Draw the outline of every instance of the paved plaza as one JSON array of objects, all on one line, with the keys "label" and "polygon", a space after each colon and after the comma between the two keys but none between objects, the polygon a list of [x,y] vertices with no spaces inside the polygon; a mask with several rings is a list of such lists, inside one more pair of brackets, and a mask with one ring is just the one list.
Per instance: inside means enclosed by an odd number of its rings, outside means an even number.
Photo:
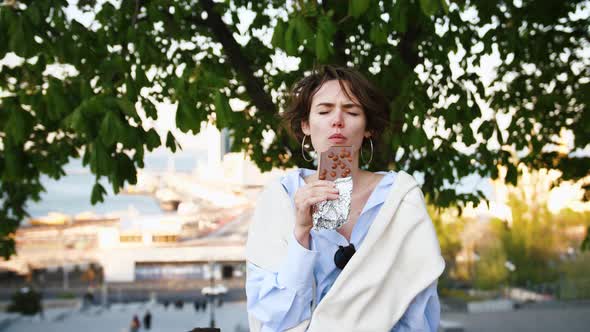
[{"label": "paved plaza", "polygon": [[[209,311],[195,311],[191,302],[184,305],[182,309],[175,308],[171,305],[166,309],[160,304],[139,304],[116,304],[107,309],[96,307],[82,312],[72,309],[52,309],[46,310],[44,320],[37,316],[32,318],[0,313],[0,332],[113,332],[127,332],[134,314],[137,314],[140,320],[148,308],[152,315],[152,327],[149,331],[154,332],[182,332],[189,331],[196,327],[208,327],[210,320]],[[216,324],[223,332],[248,332],[245,303],[241,302],[225,303],[220,307],[215,307]],[[139,331],[147,331],[143,328]]]},{"label": "paved plaza", "polygon": [[590,306],[586,305],[580,307],[570,306],[543,308],[525,308],[518,310],[503,312],[467,313],[444,313],[442,319],[459,323],[463,326],[463,332],[524,332],[530,331],[541,332],[586,332],[590,331]]},{"label": "paved plaza", "polygon": [[[140,319],[147,309],[151,311],[153,318],[151,332],[184,332],[196,327],[207,327],[209,323],[209,312],[200,311],[196,312],[191,303],[178,310],[170,305],[167,310],[160,304],[137,303],[133,304],[116,304],[107,309],[96,307],[83,311],[72,309],[46,309],[44,320],[37,316],[33,318],[4,313],[0,313],[0,332],[103,332],[107,331],[118,332],[126,332],[135,313]],[[545,332],[590,332],[590,305],[586,304],[579,306],[532,307],[512,311],[480,313],[443,313],[442,320],[462,326],[464,332],[528,331]],[[248,332],[245,302],[231,302],[215,308],[217,326],[224,332]]]}]

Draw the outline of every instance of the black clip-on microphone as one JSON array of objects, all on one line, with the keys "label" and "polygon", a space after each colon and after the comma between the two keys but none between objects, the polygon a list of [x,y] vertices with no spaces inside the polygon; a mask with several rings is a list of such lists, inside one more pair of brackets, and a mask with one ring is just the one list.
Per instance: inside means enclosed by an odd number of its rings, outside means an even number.
[{"label": "black clip-on microphone", "polygon": [[334,258],[334,262],[337,267],[342,270],[355,253],[356,251],[354,245],[351,243],[350,245],[345,247],[343,246],[339,246],[339,248],[335,253]]}]

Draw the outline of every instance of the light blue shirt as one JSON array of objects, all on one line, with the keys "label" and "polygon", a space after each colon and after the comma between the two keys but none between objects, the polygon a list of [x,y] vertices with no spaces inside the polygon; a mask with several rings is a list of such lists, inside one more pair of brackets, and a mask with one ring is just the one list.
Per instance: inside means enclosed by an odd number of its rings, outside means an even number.
[{"label": "light blue shirt", "polygon": [[[311,305],[313,294],[311,287],[314,277],[317,283],[316,303],[319,303],[329,290],[342,270],[335,266],[333,256],[339,246],[349,246],[349,241],[335,230],[311,230],[310,250],[301,246],[293,235],[289,245],[287,258],[277,273],[266,271],[250,263],[247,264],[248,274],[246,285],[247,310],[263,324],[262,331],[284,331],[311,317]],[[440,305],[435,282],[415,297],[402,317],[392,328],[393,332],[410,331],[437,331],[440,317]],[[358,251],[374,219],[384,202],[396,178],[396,172],[377,172],[384,175],[370,196],[352,230],[350,241]],[[298,169],[284,175],[281,182],[293,202],[296,190],[305,185],[304,177],[314,174],[316,170]]]}]

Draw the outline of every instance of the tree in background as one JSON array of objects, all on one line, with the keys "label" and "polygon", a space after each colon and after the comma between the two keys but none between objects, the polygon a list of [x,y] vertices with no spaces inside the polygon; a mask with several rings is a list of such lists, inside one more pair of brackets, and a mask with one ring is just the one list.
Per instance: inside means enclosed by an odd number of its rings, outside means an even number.
[{"label": "tree in background", "polygon": [[[590,221],[590,203],[584,201],[584,192],[583,187],[590,177],[577,182],[569,181],[559,183],[560,172],[553,170],[529,170],[520,164],[519,186],[505,184],[506,168],[499,168],[500,178],[493,182],[495,200],[493,205],[483,209],[485,205],[474,208],[470,206],[463,215],[451,213],[452,209],[436,210],[431,206],[429,212],[436,228],[443,255],[447,263],[447,268],[441,282],[444,288],[467,282],[477,288],[492,289],[509,284],[523,287],[547,284],[559,281],[568,287],[568,296],[583,295],[587,287],[579,286],[588,282],[588,278],[583,277],[583,273],[587,268],[581,266],[588,260],[581,251]],[[490,218],[489,214],[503,217]]]},{"label": "tree in background", "polygon": [[[585,176],[588,159],[577,154],[558,155],[549,146],[564,127],[574,135],[574,148],[587,148],[590,138],[589,115],[586,111],[590,96],[588,56],[583,51],[589,41],[587,0],[550,1],[422,0],[372,1],[285,1],[125,0],[116,6],[106,1],[80,0],[71,4],[65,0],[27,1],[10,0],[0,6],[0,58],[13,53],[19,57],[15,66],[2,66],[0,73],[0,253],[7,258],[15,251],[13,233],[26,214],[26,201],[38,199],[43,188],[39,178],[44,174],[57,179],[64,175],[63,167],[70,158],[81,158],[96,176],[91,202],[102,201],[105,191],[98,179],[107,178],[116,193],[126,183],[136,183],[136,168],[143,167],[144,153],[164,144],[173,151],[179,147],[171,131],[160,135],[146,124],[157,117],[156,103],[164,102],[176,105],[176,124],[180,131],[198,133],[202,121],[211,121],[221,128],[231,128],[234,151],[243,150],[262,170],[306,164],[299,155],[300,143],[288,136],[277,117],[286,102],[288,88],[316,64],[327,63],[356,67],[384,90],[390,101],[392,126],[372,161],[371,169],[401,169],[424,173],[423,189],[433,204],[444,206],[480,200],[482,192],[458,194],[452,187],[468,174],[497,178],[497,164],[508,167],[508,182],[517,184],[517,161],[535,168],[550,167],[561,169],[566,179]],[[229,101],[236,98],[245,102],[244,109],[231,109]],[[261,145],[263,134],[275,137],[268,146]],[[521,152],[516,161],[510,151]]]},{"label": "tree in background", "polygon": [[487,237],[485,242],[478,247],[479,258],[475,264],[475,270],[473,284],[475,288],[489,290],[496,289],[507,282],[508,278],[510,278],[509,271],[506,266],[507,259],[505,251],[502,244],[497,237],[497,234],[492,233],[490,237]]},{"label": "tree in background", "polygon": [[463,232],[465,223],[470,222],[465,219],[460,217],[457,210],[452,208],[442,209],[437,209],[434,205],[428,204],[427,209],[435,228],[440,246],[442,255],[446,264],[443,274],[439,280],[439,287],[451,287],[452,280],[455,276],[456,258],[462,248],[461,237],[461,233]]},{"label": "tree in background", "polygon": [[560,299],[590,299],[590,252],[586,251],[574,258],[576,259],[565,261],[560,270],[564,274],[560,284]]},{"label": "tree in background", "polygon": [[[575,189],[571,202],[565,202],[560,210],[550,210],[555,200],[563,197],[556,197],[555,193],[562,195],[566,195],[557,184],[561,175],[558,171],[538,170],[529,170],[521,164],[520,168],[522,175],[519,180],[520,186],[503,185],[497,182],[495,186],[497,193],[503,192],[506,198],[505,204],[511,209],[511,217],[507,220],[492,220],[493,231],[498,235],[507,259],[515,265],[516,269],[512,274],[511,279],[518,285],[523,286],[557,281],[559,277],[560,266],[568,252],[574,253],[582,241],[584,228],[590,223],[589,216],[588,204],[575,199],[582,195],[575,195]],[[585,204],[585,211],[573,211],[568,205],[579,206],[578,202]],[[581,184],[569,187],[580,189]]]}]

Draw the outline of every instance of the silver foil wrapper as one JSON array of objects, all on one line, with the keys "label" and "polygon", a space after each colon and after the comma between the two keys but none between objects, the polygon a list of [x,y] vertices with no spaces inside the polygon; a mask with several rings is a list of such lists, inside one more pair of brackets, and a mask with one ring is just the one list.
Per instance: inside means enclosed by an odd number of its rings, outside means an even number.
[{"label": "silver foil wrapper", "polygon": [[336,187],[339,191],[339,197],[335,200],[328,200],[320,202],[314,205],[312,217],[313,217],[313,229],[317,230],[326,229],[337,229],[347,222],[350,210],[353,185],[352,177],[338,178],[334,182]]}]

